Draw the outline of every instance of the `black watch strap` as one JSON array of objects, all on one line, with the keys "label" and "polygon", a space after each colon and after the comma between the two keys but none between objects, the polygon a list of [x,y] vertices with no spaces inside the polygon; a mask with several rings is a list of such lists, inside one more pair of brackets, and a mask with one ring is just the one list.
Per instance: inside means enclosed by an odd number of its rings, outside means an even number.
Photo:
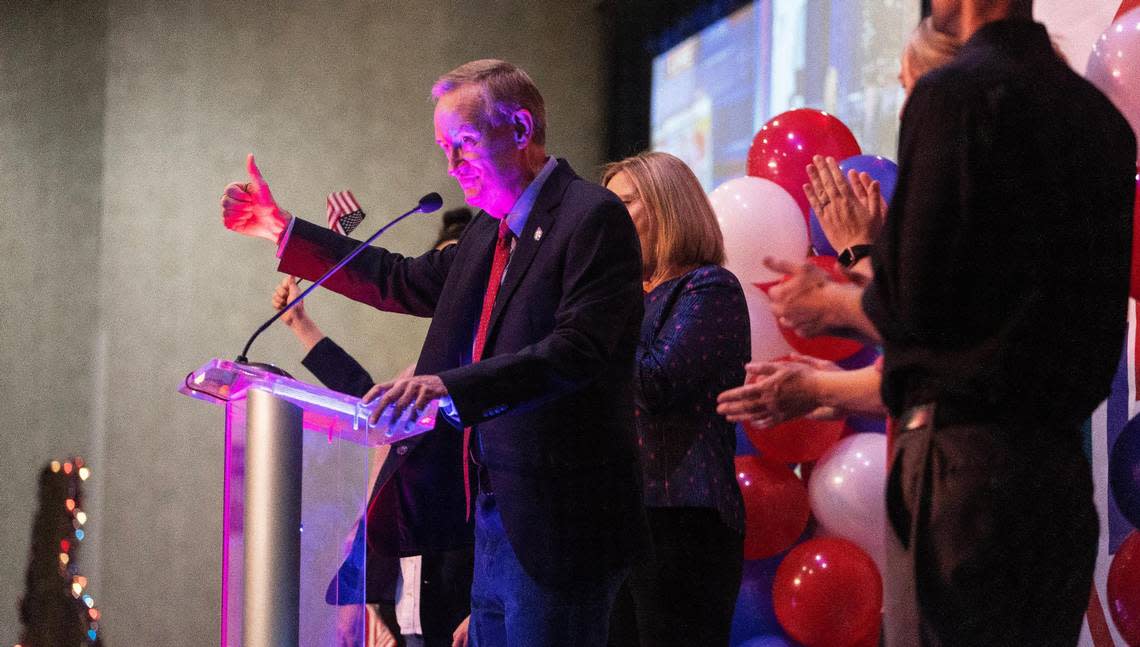
[{"label": "black watch strap", "polygon": [[838,256],[837,260],[839,264],[848,269],[855,265],[859,261],[864,258],[870,256],[873,248],[871,244],[857,244],[843,250]]}]

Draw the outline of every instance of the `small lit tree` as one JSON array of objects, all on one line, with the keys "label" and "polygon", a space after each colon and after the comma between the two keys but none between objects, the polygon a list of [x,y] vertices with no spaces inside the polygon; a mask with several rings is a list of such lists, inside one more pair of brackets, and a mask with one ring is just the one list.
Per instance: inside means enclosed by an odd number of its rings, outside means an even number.
[{"label": "small lit tree", "polygon": [[77,562],[78,550],[86,535],[86,514],[83,510],[82,484],[91,474],[80,457],[65,462],[53,461],[41,471],[39,482],[39,508],[33,526],[25,592],[20,604],[20,617],[23,627],[19,647],[101,647],[100,614],[87,590],[87,578],[80,574]]}]

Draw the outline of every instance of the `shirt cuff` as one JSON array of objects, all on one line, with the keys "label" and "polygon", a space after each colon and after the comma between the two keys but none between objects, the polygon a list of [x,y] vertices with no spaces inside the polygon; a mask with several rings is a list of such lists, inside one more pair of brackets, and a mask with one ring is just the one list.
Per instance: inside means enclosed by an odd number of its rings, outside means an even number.
[{"label": "shirt cuff", "polygon": [[289,222],[279,238],[276,256],[277,258],[281,258],[289,238],[296,218],[287,212],[282,212],[289,216]]},{"label": "shirt cuff", "polygon": [[451,396],[447,395],[439,398],[439,412],[451,423],[457,428],[464,428],[460,420],[457,408]]}]

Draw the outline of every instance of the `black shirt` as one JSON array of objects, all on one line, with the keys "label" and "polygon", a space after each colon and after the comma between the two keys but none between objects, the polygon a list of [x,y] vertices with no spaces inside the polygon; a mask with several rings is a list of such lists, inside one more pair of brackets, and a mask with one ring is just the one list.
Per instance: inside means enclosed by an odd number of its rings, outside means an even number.
[{"label": "black shirt", "polygon": [[1120,356],[1125,330],[1137,142],[1126,121],[1104,96],[1057,57],[1045,29],[1037,23],[1010,20],[991,23],[979,29],[950,64],[925,75],[916,86],[903,114],[899,146],[900,176],[881,239],[873,255],[875,278],[864,295],[863,307],[884,338],[883,399],[895,416],[911,405],[937,400],[986,418],[1067,425],[1081,422],[1105,397]]}]

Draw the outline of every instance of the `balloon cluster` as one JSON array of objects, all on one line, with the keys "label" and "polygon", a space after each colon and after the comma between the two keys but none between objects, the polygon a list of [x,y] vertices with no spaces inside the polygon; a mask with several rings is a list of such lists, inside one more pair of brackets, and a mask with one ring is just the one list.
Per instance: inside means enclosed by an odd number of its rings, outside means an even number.
[{"label": "balloon cluster", "polygon": [[[875,645],[878,641],[882,595],[880,569],[885,528],[886,439],[882,433],[856,433],[842,420],[823,421],[799,418],[763,430],[744,426],[748,441],[760,454],[736,457],[737,476],[746,507],[745,560],[765,560],[746,563],[733,644],[766,645],[791,644],[841,646]],[[726,266],[743,284],[751,320],[753,361],[773,360],[794,352],[832,361],[870,363],[878,352],[850,339],[826,336],[805,338],[777,323],[765,290],[787,278],[763,266],[763,258],[806,259],[820,267],[835,281],[849,281],[836,266],[835,252],[811,210],[802,188],[809,180],[806,168],[816,154],[837,158],[844,170],[867,172],[880,182],[885,200],[892,194],[898,167],[885,158],[864,155],[851,131],[837,117],[814,109],[797,109],[778,115],[758,130],[748,155],[747,176],[729,180],[709,194],[726,245]],[[748,613],[775,619],[775,627],[745,621]],[[747,564],[778,564],[777,568],[752,568]],[[760,588],[766,588],[770,597],[755,595]]]},{"label": "balloon cluster", "polygon": [[[1110,613],[1117,628],[1128,644],[1133,645],[1140,644],[1140,531],[1133,530],[1119,547],[1110,564],[1106,586],[1107,600]],[[1109,453],[1109,486],[1119,510],[1134,528],[1140,528],[1140,415],[1128,422],[1118,436]]]},{"label": "balloon cluster", "polygon": [[[1087,62],[1086,77],[1109,98],[1128,121],[1135,133],[1140,137],[1140,6],[1120,12],[1112,25],[1099,37]],[[1126,642],[1131,645],[1140,645],[1140,531],[1133,529],[1119,547],[1110,564],[1106,583],[1107,603],[1113,622]],[[1109,453],[1109,486],[1119,511],[1134,528],[1140,528],[1140,415],[1124,426]],[[1133,220],[1133,252],[1130,297],[1140,300],[1140,226],[1140,160],[1137,166],[1136,204]]]}]

